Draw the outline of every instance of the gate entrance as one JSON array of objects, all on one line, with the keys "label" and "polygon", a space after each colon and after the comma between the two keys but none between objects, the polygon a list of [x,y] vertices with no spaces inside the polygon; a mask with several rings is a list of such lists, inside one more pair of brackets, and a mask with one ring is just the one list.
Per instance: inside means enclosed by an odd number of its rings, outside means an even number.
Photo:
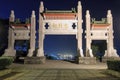
[{"label": "gate entrance", "polygon": [[53,36],[49,35],[47,35],[45,36],[44,45],[44,49],[45,55],[47,59],[58,60],[75,60],[75,58],[77,55],[77,45],[76,36],[74,35],[51,35]]},{"label": "gate entrance", "polygon": [[27,56],[29,49],[29,40],[15,40],[15,44],[14,47],[16,51],[16,57],[27,57]]},{"label": "gate entrance", "polygon": [[16,51],[15,58],[15,62],[16,62],[20,63],[18,62],[23,63],[24,62],[24,58],[27,57],[28,53],[29,53],[29,49],[30,47],[29,48],[30,44],[29,40],[15,40],[14,48]]},{"label": "gate entrance", "polygon": [[92,40],[91,47],[93,54],[98,60],[102,59],[103,55],[104,57],[105,52],[107,49],[107,42],[104,40]]}]

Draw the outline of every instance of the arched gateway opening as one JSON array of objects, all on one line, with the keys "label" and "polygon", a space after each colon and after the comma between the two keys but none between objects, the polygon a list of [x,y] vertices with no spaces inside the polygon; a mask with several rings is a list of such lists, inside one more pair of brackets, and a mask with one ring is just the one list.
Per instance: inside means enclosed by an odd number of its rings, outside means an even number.
[{"label": "arched gateway opening", "polygon": [[15,61],[18,62],[23,62],[24,61],[24,57],[28,57],[27,56],[29,52],[30,47],[30,43],[29,40],[15,40],[14,48],[16,51],[16,55],[15,53],[16,58]]},{"label": "arched gateway opening", "polygon": [[106,40],[92,40],[91,47],[93,55],[97,58],[95,59],[101,62],[102,62],[102,57],[104,56],[105,52],[107,49],[107,44]]},{"label": "arched gateway opening", "polygon": [[54,60],[64,60],[71,61],[75,61],[77,54],[77,43],[76,36],[74,35],[47,35],[45,36],[44,45],[44,50],[45,56],[47,59]]}]

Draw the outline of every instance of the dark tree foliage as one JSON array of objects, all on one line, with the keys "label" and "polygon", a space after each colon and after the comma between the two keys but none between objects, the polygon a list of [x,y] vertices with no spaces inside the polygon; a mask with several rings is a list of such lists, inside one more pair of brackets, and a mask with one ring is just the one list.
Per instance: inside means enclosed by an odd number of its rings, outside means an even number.
[{"label": "dark tree foliage", "polygon": [[103,56],[105,52],[106,49],[107,51],[107,46],[106,41],[93,41],[92,43],[92,47],[93,53],[96,57],[99,56]]},{"label": "dark tree foliage", "polygon": [[7,19],[0,19],[0,57],[4,52],[4,51],[7,47],[8,40],[7,36],[8,38],[8,30],[9,20]]}]

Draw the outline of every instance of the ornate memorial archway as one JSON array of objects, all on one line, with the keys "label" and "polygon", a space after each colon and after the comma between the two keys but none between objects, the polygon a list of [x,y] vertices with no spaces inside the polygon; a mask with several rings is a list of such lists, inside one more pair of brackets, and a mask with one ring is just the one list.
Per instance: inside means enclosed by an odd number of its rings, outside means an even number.
[{"label": "ornate memorial archway", "polygon": [[[77,13],[74,8],[71,10],[46,10],[48,9],[44,10],[44,6],[42,1],[40,4],[39,13],[39,41],[37,57],[44,57],[44,51],[43,46],[44,46],[43,42],[44,42],[45,35],[49,35],[47,34],[52,35],[76,35],[76,37],[78,45],[77,44],[78,50],[78,54],[80,57],[84,57],[82,47],[82,31],[83,33],[82,26],[82,7],[80,1],[78,2]],[[77,27],[72,27],[74,25]],[[47,24],[47,28],[46,26]]]},{"label": "ornate memorial archway", "polygon": [[44,10],[44,6],[43,2],[40,2],[39,15],[39,28],[38,32],[39,34],[38,47],[36,55],[36,57],[33,57],[33,54],[35,50],[35,36],[36,30],[35,32],[36,23],[36,19],[34,10],[32,13],[31,20],[32,21],[28,24],[15,24],[15,18],[14,11],[11,11],[10,20],[9,19],[10,24],[9,28],[8,45],[8,49],[5,50],[5,52],[4,56],[15,56],[16,51],[14,49],[14,44],[15,40],[30,40],[30,47],[29,52],[26,59],[26,63],[32,62],[37,63],[43,62],[45,61],[44,48],[44,43],[45,35],[76,35],[77,43],[78,61],[80,63],[88,63],[95,62],[96,60],[93,55],[91,47],[91,44],[92,40],[106,40],[107,44],[107,49],[104,56],[109,57],[118,57],[116,50],[114,49],[113,38],[113,22],[112,15],[110,10],[108,10],[107,17],[108,18],[105,18],[100,21],[96,21],[95,19],[91,19],[90,14],[88,10],[86,12],[86,32],[85,30],[86,36],[86,55],[83,54],[82,43],[82,32],[83,34],[82,24],[83,20],[82,19],[82,8],[81,3],[82,2],[78,1],[77,11],[73,8],[70,10]]},{"label": "ornate memorial archway", "polygon": [[9,26],[8,41],[8,47],[5,51],[4,56],[15,56],[16,54],[16,50],[14,48],[15,40],[30,40],[30,48],[27,56],[32,56],[33,54],[34,49],[35,51],[35,36],[36,30],[35,32],[36,22],[35,11],[32,11],[31,20],[29,21],[30,20],[26,20],[26,22],[22,23],[18,21],[20,20],[16,20],[15,17],[14,11],[12,10],[10,15],[9,22]]},{"label": "ornate memorial archway", "polygon": [[110,10],[108,10],[107,14],[107,18],[102,18],[102,20],[100,21],[96,21],[95,18],[91,19],[89,11],[87,9],[86,14],[86,32],[85,30],[86,34],[86,56],[90,57],[94,57],[92,53],[91,44],[92,40],[106,40],[107,44],[107,50],[105,51],[105,55],[103,56],[108,57],[118,57],[116,50],[114,49],[113,38],[114,38],[113,33],[113,22],[112,15]]}]

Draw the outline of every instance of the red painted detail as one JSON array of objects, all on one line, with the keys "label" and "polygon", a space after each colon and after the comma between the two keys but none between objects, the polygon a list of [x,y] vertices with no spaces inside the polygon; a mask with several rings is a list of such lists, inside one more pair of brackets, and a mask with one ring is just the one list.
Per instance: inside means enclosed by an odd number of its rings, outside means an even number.
[{"label": "red painted detail", "polygon": [[110,24],[91,24],[91,27],[94,28],[106,28],[110,26]]},{"label": "red painted detail", "polygon": [[11,27],[18,28],[27,28],[31,26],[31,24],[11,24]]},{"label": "red painted detail", "polygon": [[43,14],[45,18],[46,19],[76,19],[77,15],[76,13],[45,13]]}]

